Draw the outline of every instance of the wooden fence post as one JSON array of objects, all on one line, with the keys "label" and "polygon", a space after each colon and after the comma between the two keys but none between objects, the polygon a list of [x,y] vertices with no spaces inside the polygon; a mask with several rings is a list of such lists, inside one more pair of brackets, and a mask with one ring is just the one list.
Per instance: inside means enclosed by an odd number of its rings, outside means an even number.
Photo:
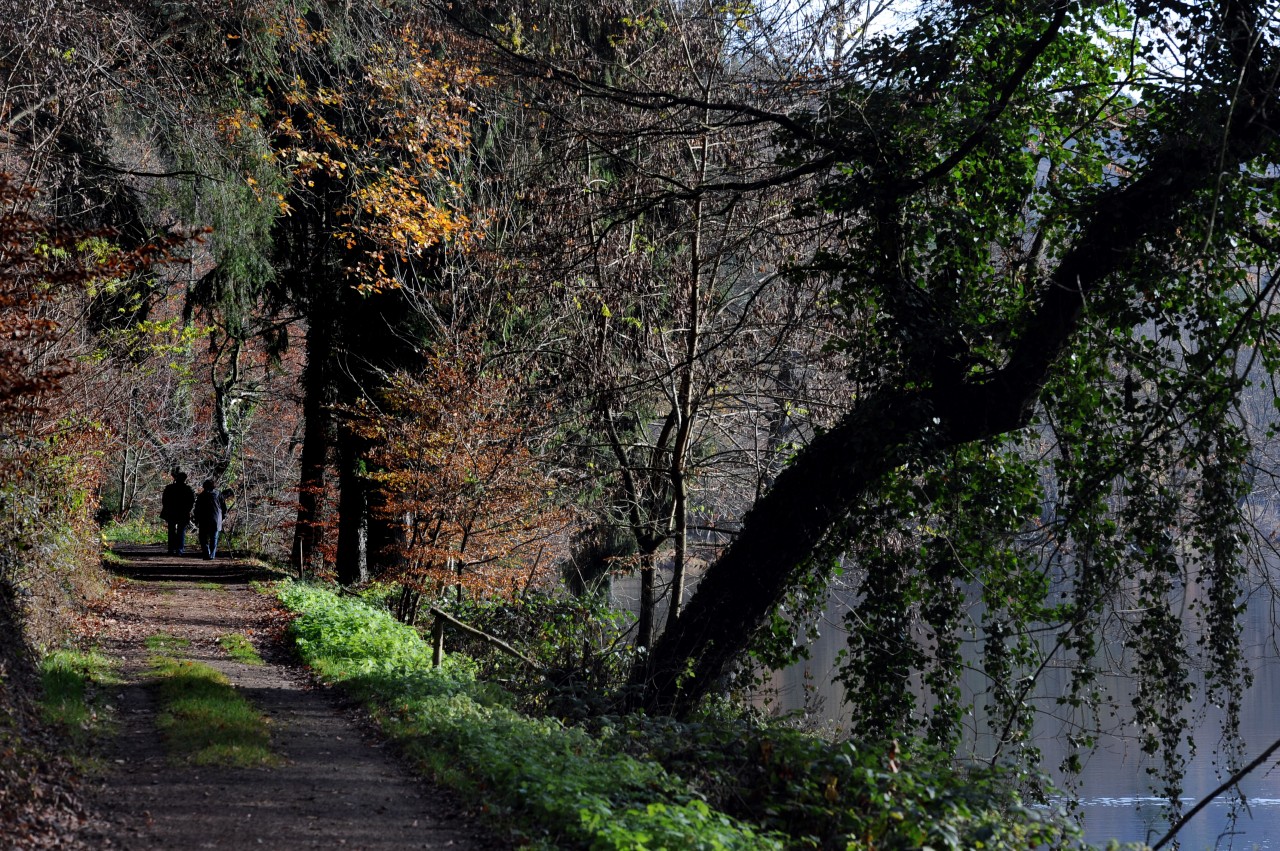
[{"label": "wooden fence post", "polygon": [[433,623],[432,629],[433,645],[433,667],[437,668],[442,665],[444,656],[444,641],[446,621],[441,615],[437,614]]},{"label": "wooden fence post", "polygon": [[535,670],[542,670],[542,666],[533,660],[516,650],[503,640],[463,623],[437,607],[432,606],[429,611],[436,617],[432,627],[433,641],[433,664],[437,667],[442,664],[444,651],[444,631],[447,623],[459,630],[482,640],[504,652],[522,661]]}]

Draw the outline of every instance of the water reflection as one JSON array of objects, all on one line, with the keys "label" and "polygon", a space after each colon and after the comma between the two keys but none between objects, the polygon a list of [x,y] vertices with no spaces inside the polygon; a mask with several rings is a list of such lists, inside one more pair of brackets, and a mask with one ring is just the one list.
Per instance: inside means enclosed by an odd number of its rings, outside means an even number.
[{"label": "water reflection", "polygon": [[[1163,799],[1154,794],[1147,760],[1123,714],[1133,688],[1127,677],[1109,677],[1104,686],[1119,711],[1099,728],[1098,747],[1084,759],[1081,773],[1068,777],[1055,770],[1067,752],[1066,734],[1071,726],[1053,715],[1054,697],[1067,684],[1068,669],[1046,670],[1036,701],[1046,710],[1035,732],[1035,742],[1043,754],[1043,767],[1056,784],[1076,797],[1086,841],[1100,845],[1113,838],[1125,842],[1155,842],[1168,831]],[[1222,795],[1200,813],[1178,834],[1183,851],[1280,849],[1280,752],[1270,764],[1262,766],[1240,784],[1245,803]],[[821,637],[809,649],[811,658],[774,674],[766,689],[756,697],[760,705],[779,712],[810,711],[814,723],[840,735],[848,730],[849,720],[841,686],[832,681],[838,652],[845,646],[846,634],[841,620],[847,596],[835,592],[821,623]],[[1240,763],[1247,762],[1280,738],[1280,655],[1276,650],[1271,594],[1259,593],[1252,598],[1245,613],[1243,643],[1255,681],[1243,699],[1241,723],[1244,746]],[[1183,811],[1213,792],[1228,775],[1215,747],[1219,740],[1218,718],[1211,712],[1198,712],[1189,731],[1197,743],[1196,753],[1187,757]],[[625,577],[614,582],[615,604],[637,610],[639,581]],[[973,748],[979,754],[990,745],[990,734],[980,713],[966,719]],[[977,662],[978,644],[974,641],[970,661]],[[981,688],[974,678],[969,688]]]}]

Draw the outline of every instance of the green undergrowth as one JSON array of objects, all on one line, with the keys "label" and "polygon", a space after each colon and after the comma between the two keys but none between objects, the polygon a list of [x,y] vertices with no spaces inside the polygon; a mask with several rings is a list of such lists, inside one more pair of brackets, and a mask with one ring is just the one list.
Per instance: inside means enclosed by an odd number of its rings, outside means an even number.
[{"label": "green undergrowth", "polygon": [[484,801],[486,808],[513,824],[523,842],[536,846],[599,849],[843,849],[847,851],[910,849],[1010,851],[1041,847],[1077,847],[1079,833],[1059,809],[1023,803],[1018,776],[999,769],[958,767],[948,756],[918,745],[824,741],[780,723],[722,709],[687,723],[665,718],[593,716],[570,727],[556,719],[519,714],[511,693],[476,679],[477,664],[453,653],[440,670],[431,668],[430,649],[417,633],[374,606],[307,585],[284,584],[277,594],[298,615],[291,632],[304,658],[323,678],[343,685],[372,706],[385,729],[440,780]]},{"label": "green undergrowth", "polygon": [[152,669],[157,681],[161,708],[157,721],[172,760],[194,764],[250,767],[275,765],[279,759],[271,752],[268,722],[230,683],[224,675],[205,664],[164,656],[152,658]]},{"label": "green undergrowth", "polygon": [[371,705],[384,729],[439,780],[483,801],[486,809],[509,825],[524,843],[537,847],[612,849],[680,849],[715,851],[734,849],[782,849],[783,838],[762,832],[707,805],[655,762],[639,760],[603,746],[582,730],[566,727],[555,720],[525,717],[511,708],[511,698],[499,688],[475,680],[475,666],[468,658],[453,654],[440,669],[431,667],[431,650],[411,628],[360,601],[301,584],[286,583],[278,591],[282,603],[299,615],[290,628],[301,654],[321,677],[340,684]]},{"label": "green undergrowth", "polygon": [[256,665],[263,665],[264,661],[250,641],[246,636],[238,633],[227,633],[218,638],[219,643],[230,658],[245,664]]},{"label": "green undergrowth", "polygon": [[102,540],[109,544],[136,544],[140,545],[162,543],[166,540],[166,531],[163,525],[138,517],[120,521],[116,521],[106,524],[102,529]]},{"label": "green undergrowth", "polygon": [[104,688],[121,682],[110,659],[95,650],[60,649],[49,653],[40,660],[41,686],[40,711],[44,720],[58,728],[72,746],[69,751],[83,755],[91,744],[109,732],[114,717],[103,693]]},{"label": "green undergrowth", "polygon": [[643,753],[699,789],[726,812],[788,834],[791,847],[859,851],[878,849],[988,849],[992,851],[1077,847],[1078,831],[1061,807],[1024,803],[1017,774],[1003,767],[957,765],[951,756],[918,742],[900,747],[899,742],[829,742],[786,725],[785,720],[765,719],[720,708],[692,721],[636,716],[595,718],[586,724],[596,737],[630,753]]}]

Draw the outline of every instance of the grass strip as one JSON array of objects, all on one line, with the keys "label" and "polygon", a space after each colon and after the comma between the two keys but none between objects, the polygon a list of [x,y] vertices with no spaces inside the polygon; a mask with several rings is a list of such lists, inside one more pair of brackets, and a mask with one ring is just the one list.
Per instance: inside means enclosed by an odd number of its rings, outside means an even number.
[{"label": "grass strip", "polygon": [[156,633],[146,637],[144,641],[145,645],[152,653],[164,655],[173,655],[182,650],[188,649],[191,643],[189,639],[178,637],[165,633]]},{"label": "grass strip", "polygon": [[192,661],[160,656],[152,660],[153,671],[158,680],[161,709],[157,721],[173,760],[200,765],[215,765],[249,767],[274,765],[279,759],[270,751],[270,736],[267,719],[236,691],[224,675],[209,666]]},{"label": "grass strip", "polygon": [[40,711],[45,721],[59,727],[71,741],[76,751],[82,751],[88,742],[108,730],[112,717],[100,693],[101,687],[120,683],[111,660],[95,650],[62,649],[54,651],[41,659],[40,666],[42,685]]},{"label": "grass strip", "polygon": [[245,635],[237,633],[227,633],[219,637],[219,643],[230,658],[245,664],[260,666],[266,664],[250,641]]},{"label": "grass strip", "polygon": [[510,709],[508,696],[496,687],[476,681],[473,663],[455,653],[442,668],[431,668],[430,649],[414,630],[360,601],[298,583],[283,583],[277,593],[284,604],[298,615],[290,629],[304,659],[325,679],[341,684],[370,705],[383,728],[445,784],[484,800],[486,808],[522,834],[522,841],[546,848],[588,848],[598,851],[671,848],[716,851],[781,849],[783,842],[707,806],[658,765],[608,750],[581,730],[567,728],[552,719],[531,719]]},{"label": "grass strip", "polygon": [[103,564],[109,567],[127,567],[132,565],[131,561],[125,558],[109,548],[103,548],[102,553],[102,560]]}]

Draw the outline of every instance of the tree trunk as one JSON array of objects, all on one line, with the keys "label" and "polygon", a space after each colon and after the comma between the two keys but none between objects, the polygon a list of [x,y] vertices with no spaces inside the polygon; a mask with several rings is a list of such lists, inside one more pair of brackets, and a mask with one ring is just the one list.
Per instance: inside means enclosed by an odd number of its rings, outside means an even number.
[{"label": "tree trunk", "polygon": [[[421,355],[411,342],[414,338],[408,319],[410,308],[401,292],[364,293],[341,284],[334,322],[333,367],[329,386],[340,404],[353,404],[357,399],[373,397],[388,375],[398,369],[415,369],[421,365]],[[400,533],[394,519],[374,510],[378,496],[375,483],[369,478],[368,459],[369,443],[345,423],[338,422],[335,438],[339,469],[337,568],[339,580],[345,584],[364,582],[377,572],[374,563]]]},{"label": "tree trunk", "polygon": [[[672,579],[666,628],[670,629],[681,616],[686,578],[687,560],[688,494],[688,460],[694,419],[693,387],[694,371],[698,360],[701,325],[702,261],[703,202],[701,196],[692,203],[692,233],[690,243],[690,271],[689,290],[687,294],[685,344],[675,397],[676,433],[672,446],[670,476],[673,497],[672,518],[672,535],[674,546]],[[699,183],[705,180],[710,141],[710,137],[704,134],[700,150]]]},{"label": "tree trunk", "polygon": [[[210,337],[209,345],[213,360],[210,369],[210,382],[215,396],[212,409],[213,443],[215,461],[212,473],[215,477],[222,475],[230,466],[236,450],[235,444],[237,436],[232,430],[232,407],[236,401],[237,386],[240,382],[240,360],[243,344],[241,340],[228,337],[223,344],[219,344],[216,333]],[[226,353],[228,362],[225,375],[219,376],[219,368]]]},{"label": "tree trunk", "polygon": [[123,443],[123,456],[121,464],[121,472],[119,482],[119,495],[117,517],[122,519],[126,517],[128,502],[126,497],[128,484],[128,478],[130,454],[131,429],[133,413],[131,406],[125,419],[125,431]]},{"label": "tree trunk", "polygon": [[656,583],[655,552],[646,550],[640,554],[640,609],[637,626],[636,647],[648,648],[653,645],[655,627]]},{"label": "tree trunk", "polygon": [[[676,414],[674,410],[668,415],[658,438],[647,454],[648,463],[642,469],[634,464],[618,430],[612,412],[606,409],[605,414],[606,429],[611,448],[618,462],[630,526],[640,552],[641,597],[636,644],[640,647],[651,646],[656,628],[656,596],[655,561],[656,553],[668,536],[671,524],[669,516],[671,504],[663,487],[650,482],[647,490],[642,488],[642,477],[649,477],[656,471],[675,430]],[[659,520],[659,511],[669,514],[667,518]]]},{"label": "tree trunk", "polygon": [[307,361],[303,374],[303,436],[301,449],[297,515],[291,559],[300,576],[314,575],[321,568],[319,546],[322,540],[321,517],[326,486],[326,468],[329,443],[329,428],[327,364],[331,347],[328,330],[321,321],[313,321],[306,334]]},{"label": "tree trunk", "polygon": [[344,426],[339,429],[338,441],[339,467],[339,494],[337,560],[336,566],[338,582],[343,585],[355,585],[368,580],[369,498],[369,483],[364,474],[363,464],[364,446],[360,439]]}]

